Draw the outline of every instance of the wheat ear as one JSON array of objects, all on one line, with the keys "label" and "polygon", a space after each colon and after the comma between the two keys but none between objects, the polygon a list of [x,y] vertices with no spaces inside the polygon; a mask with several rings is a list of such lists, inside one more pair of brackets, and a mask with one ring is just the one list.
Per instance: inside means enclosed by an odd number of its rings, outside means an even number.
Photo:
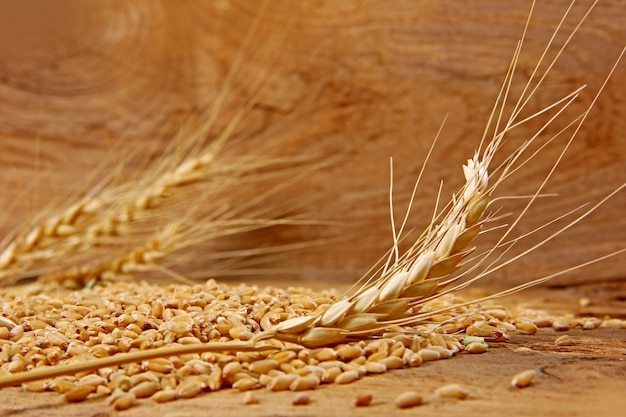
[{"label": "wheat ear", "polygon": [[[492,194],[501,183],[528,162],[566,129],[550,139],[534,153],[522,160],[522,156],[540,135],[578,96],[582,87],[569,94],[546,108],[525,119],[518,120],[522,111],[545,78],[545,74],[532,86],[533,81],[551,43],[547,46],[532,75],[503,128],[499,130],[510,87],[523,42],[523,36],[516,50],[504,83],[481,142],[481,147],[495,117],[494,135],[481,156],[478,152],[463,167],[466,183],[445,208],[439,222],[433,222],[403,257],[399,257],[397,246],[398,237],[394,236],[395,245],[380,278],[369,280],[352,295],[333,303],[324,310],[313,315],[293,318],[279,324],[265,334],[257,334],[256,341],[270,337],[296,342],[308,347],[316,347],[373,337],[394,326],[415,324],[426,321],[435,314],[449,309],[419,314],[419,310],[423,303],[449,292],[461,289],[537,249],[584,218],[607,200],[625,188],[626,184],[620,186],[596,205],[536,245],[507,261],[498,263],[507,252],[527,234],[505,241],[511,232],[540,194],[623,56],[623,50],[589,107],[567,127],[574,127],[574,131],[552,168],[526,206],[491,249],[478,257],[468,271],[457,276],[450,276],[474,250],[472,244],[490,218],[484,215],[487,208],[493,203]],[[500,165],[493,170],[499,174],[494,184],[489,187],[489,169],[495,154],[510,131],[536,116],[555,108],[557,113]],[[564,270],[485,298],[496,298],[546,281],[571,270]],[[475,271],[502,247],[506,249],[474,277],[444,292],[444,288]],[[549,72],[574,34],[591,11],[591,6],[548,66]],[[566,16],[567,11],[551,38],[556,36]],[[623,250],[609,254],[601,259],[623,253]],[[577,265],[574,269],[597,261],[600,259]],[[524,36],[532,14],[532,9],[524,30]],[[395,262],[388,266],[395,253]]]},{"label": "wheat ear", "polygon": [[[277,225],[299,223],[284,218],[287,204],[265,204],[264,210],[247,203],[248,213],[240,207],[231,209],[228,215],[217,204],[232,205],[225,197],[240,184],[268,178],[260,172],[280,171],[286,166],[298,164],[308,158],[296,157],[280,158],[254,155],[226,157],[223,153],[235,130],[267,86],[268,69],[259,74],[252,86],[254,94],[243,106],[215,140],[204,146],[225,104],[226,97],[230,94],[235,75],[243,63],[246,50],[266,7],[266,1],[254,21],[231,66],[223,86],[211,108],[201,115],[199,124],[191,120],[180,130],[163,157],[144,170],[139,178],[112,187],[108,177],[101,181],[83,197],[76,201],[76,196],[69,196],[70,204],[64,208],[42,211],[30,226],[14,232],[0,244],[0,284],[8,284],[25,277],[48,275],[48,279],[59,279],[84,281],[94,277],[112,277],[148,269],[158,269],[154,262],[182,248],[223,236]],[[263,205],[261,198],[255,198],[257,205]],[[209,203],[199,202],[204,197]]]}]

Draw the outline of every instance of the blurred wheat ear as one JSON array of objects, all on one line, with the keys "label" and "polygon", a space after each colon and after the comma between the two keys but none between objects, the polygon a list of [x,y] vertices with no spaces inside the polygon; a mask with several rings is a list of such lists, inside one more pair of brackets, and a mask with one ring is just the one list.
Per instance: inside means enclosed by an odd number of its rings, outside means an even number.
[{"label": "blurred wheat ear", "polygon": [[[257,271],[258,258],[271,257],[279,252],[319,243],[321,241],[237,249],[210,244],[222,238],[278,226],[318,225],[322,223],[307,208],[313,198],[292,192],[295,184],[314,170],[329,164],[329,160],[310,155],[274,156],[271,144],[248,151],[238,151],[242,141],[237,137],[238,129],[271,83],[272,61],[279,48],[267,48],[265,70],[258,74],[252,84],[253,94],[241,104],[230,121],[223,123],[223,111],[230,97],[237,73],[243,65],[258,23],[263,17],[266,1],[258,12],[231,66],[219,93],[210,107],[187,120],[164,151],[151,161],[144,161],[134,177],[118,183],[114,182],[115,173],[96,168],[90,182],[92,187],[82,192],[70,191],[41,211],[29,222],[15,229],[0,244],[0,284],[11,284],[25,278],[38,277],[45,282],[64,282],[70,285],[82,285],[103,279],[130,278],[140,273],[151,272],[182,280],[188,279],[174,268],[197,257],[218,258],[213,270],[203,271],[203,277],[228,273],[238,274],[237,267],[250,273]],[[272,41],[275,47],[285,40],[286,31]],[[132,150],[141,158],[142,148]]]}]

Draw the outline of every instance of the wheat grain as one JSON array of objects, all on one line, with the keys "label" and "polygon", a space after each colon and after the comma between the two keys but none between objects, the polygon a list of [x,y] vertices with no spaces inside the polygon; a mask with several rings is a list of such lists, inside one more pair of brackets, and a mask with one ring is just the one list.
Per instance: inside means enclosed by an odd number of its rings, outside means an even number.
[{"label": "wheat grain", "polygon": [[254,393],[249,391],[245,393],[243,399],[242,398],[242,403],[245,405],[249,405],[256,404],[259,402]]},{"label": "wheat grain", "polygon": [[80,402],[85,400],[91,393],[95,391],[95,387],[90,385],[83,385],[75,388],[67,392],[64,397],[67,402]]},{"label": "wheat grain", "polygon": [[370,405],[373,398],[373,394],[369,392],[365,393],[362,393],[357,395],[355,402],[355,406],[359,407],[363,407],[368,406]]},{"label": "wheat grain", "polygon": [[511,386],[514,388],[522,388],[526,387],[530,385],[534,379],[536,375],[536,370],[527,370],[519,373],[514,376],[511,381]]},{"label": "wheat grain", "polygon": [[559,336],[554,342],[555,345],[560,347],[563,346],[568,346],[574,343],[573,342],[573,341],[569,335],[561,335],[563,336]]},{"label": "wheat grain", "polygon": [[436,395],[441,398],[447,398],[463,400],[467,398],[471,393],[465,388],[457,384],[449,384],[444,386],[440,387],[436,390]]},{"label": "wheat grain", "polygon": [[402,409],[409,408],[423,404],[423,398],[419,393],[412,391],[407,391],[402,393],[395,398],[394,403],[397,407]]},{"label": "wheat grain", "polygon": [[487,352],[488,348],[488,346],[484,343],[472,342],[465,347],[465,351],[470,352],[468,353],[478,354]]},{"label": "wheat grain", "polygon": [[292,405],[298,406],[307,405],[309,404],[311,400],[309,395],[305,393],[299,393],[294,396],[294,397],[292,401]]},{"label": "wheat grain", "polygon": [[135,404],[136,400],[132,394],[124,393],[125,394],[120,394],[114,398],[112,402],[110,403],[114,410],[125,410],[131,407]]}]

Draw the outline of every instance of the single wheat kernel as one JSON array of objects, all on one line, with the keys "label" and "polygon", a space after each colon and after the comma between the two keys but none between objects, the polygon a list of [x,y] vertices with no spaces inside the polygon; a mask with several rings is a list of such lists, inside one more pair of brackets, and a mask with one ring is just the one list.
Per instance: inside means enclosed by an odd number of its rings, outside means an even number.
[{"label": "single wheat kernel", "polygon": [[525,335],[532,335],[537,333],[538,327],[536,324],[528,322],[517,323],[517,329],[518,333]]},{"label": "single wheat kernel", "polygon": [[283,370],[275,369],[277,370],[272,370],[267,373],[267,377],[268,376],[273,378],[280,375],[285,375],[285,372],[281,371]]},{"label": "single wheat kernel", "polygon": [[605,319],[607,320],[603,320],[599,327],[604,328],[621,328],[622,326],[622,320],[618,319]]},{"label": "single wheat kernel", "polygon": [[299,391],[316,389],[319,385],[321,381],[319,377],[315,375],[311,374],[303,377],[299,377],[290,384],[290,390],[295,391]]},{"label": "single wheat kernel", "polygon": [[386,372],[387,371],[387,367],[384,363],[378,362],[373,362],[367,361],[364,365],[367,372],[367,373],[374,374],[381,374]]},{"label": "single wheat kernel", "polygon": [[246,391],[243,397],[242,402],[244,405],[248,405],[257,404],[258,402],[258,400],[255,395],[254,392],[250,391],[247,392]]},{"label": "single wheat kernel", "polygon": [[485,311],[484,314],[491,316],[499,320],[504,321],[508,319],[509,315],[507,311],[502,307],[503,308],[498,308],[490,309]]},{"label": "single wheat kernel", "polygon": [[466,333],[471,336],[486,337],[492,337],[499,330],[494,326],[490,325],[483,322],[476,322],[470,326],[466,329]]},{"label": "single wheat kernel", "polygon": [[388,352],[386,351],[377,351],[379,352],[372,353],[367,359],[368,361],[377,362],[383,359],[388,357]]},{"label": "single wheat kernel", "polygon": [[367,393],[362,393],[357,395],[355,402],[355,406],[360,407],[362,407],[369,406],[373,398],[373,394],[370,392],[365,392]]},{"label": "single wheat kernel", "polygon": [[175,389],[165,389],[156,392],[150,397],[154,402],[160,403],[172,401],[176,399],[177,397],[177,393]]},{"label": "single wheat kernel", "polygon": [[299,377],[296,375],[290,375],[285,374],[276,376],[266,387],[271,391],[281,391],[289,389],[292,382],[294,381]]},{"label": "single wheat kernel", "polygon": [[391,353],[390,351],[389,357],[396,357],[401,358],[403,357],[406,350],[406,348],[402,345],[392,348]]},{"label": "single wheat kernel", "polygon": [[310,374],[316,374],[321,375],[324,373],[325,369],[318,366],[308,365],[303,366],[305,367],[299,368],[294,368],[293,372],[292,373],[302,377],[306,376]]},{"label": "single wheat kernel", "polygon": [[420,350],[417,353],[420,355],[423,362],[430,361],[435,361],[440,359],[440,354],[439,352],[432,349],[425,348]]},{"label": "single wheat kernel", "polygon": [[437,389],[435,394],[439,397],[444,398],[463,399],[467,398],[470,394],[468,390],[464,388],[457,384],[448,384]]},{"label": "single wheat kernel", "polygon": [[105,385],[98,385],[96,388],[96,395],[99,397],[104,397],[110,395],[112,391],[110,388]]},{"label": "single wheat kernel", "polygon": [[342,369],[345,371],[350,371],[354,370],[355,371],[359,374],[359,378],[361,378],[367,374],[367,370],[365,366],[363,365],[358,365],[346,364],[344,368]]},{"label": "single wheat kernel", "polygon": [[14,321],[6,317],[2,316],[0,316],[0,327],[9,330],[13,328],[18,325],[14,322]]},{"label": "single wheat kernel", "polygon": [[552,319],[548,317],[541,317],[543,318],[538,318],[533,321],[533,325],[534,324],[539,328],[552,327],[553,323]]},{"label": "single wheat kernel", "polygon": [[522,346],[515,349],[514,352],[522,352],[526,353],[531,352],[535,352],[530,348]]},{"label": "single wheat kernel", "polygon": [[271,359],[265,359],[267,360],[262,360],[251,363],[249,367],[249,371],[261,374],[267,374],[270,370],[277,369],[280,364],[278,361]]},{"label": "single wheat kernel", "polygon": [[464,349],[464,344],[458,341],[452,340],[448,340],[450,341],[446,341],[447,347],[447,349],[451,352],[453,356],[458,353]]},{"label": "single wheat kernel", "polygon": [[245,378],[238,379],[235,383],[232,384],[232,388],[236,389],[240,391],[246,391],[257,388],[259,384],[257,379],[249,377],[245,377]]},{"label": "single wheat kernel", "polygon": [[24,324],[19,324],[12,328],[9,332],[10,340],[14,342],[16,342],[20,339],[21,339],[24,334]]},{"label": "single wheat kernel", "polygon": [[8,364],[6,370],[11,373],[18,373],[23,371],[26,369],[27,363],[21,355],[14,355],[10,362]]},{"label": "single wheat kernel", "polygon": [[536,374],[536,370],[527,370],[519,373],[514,376],[511,381],[511,386],[515,388],[523,388],[529,386],[532,382]]},{"label": "single wheat kernel", "polygon": [[223,368],[222,373],[224,377],[228,377],[236,374],[240,372],[243,368],[243,366],[238,362],[234,362],[234,361],[226,364]]},{"label": "single wheat kernel", "polygon": [[465,351],[475,354],[483,353],[487,352],[488,348],[488,346],[484,343],[472,342],[474,343],[471,343],[465,347]]},{"label": "single wheat kernel", "polygon": [[313,357],[319,361],[320,362],[328,361],[336,359],[338,355],[337,351],[331,348],[321,348],[313,354]]},{"label": "single wheat kernel", "polygon": [[501,330],[504,329],[504,333],[508,332],[512,332],[516,330],[516,326],[514,324],[507,322],[502,321],[498,321],[494,324]]},{"label": "single wheat kernel", "polygon": [[93,385],[91,386],[105,385],[106,383],[106,379],[96,374],[88,374],[78,380],[78,384],[81,385]]},{"label": "single wheat kernel", "polygon": [[147,361],[142,362],[141,366],[144,370],[148,371],[159,372],[163,374],[171,373],[175,366],[167,359],[163,358],[158,358],[156,359],[151,359]]},{"label": "single wheat kernel", "polygon": [[583,322],[583,329],[586,330],[591,330],[595,329],[598,325],[599,324],[591,320],[586,320],[584,321]]},{"label": "single wheat kernel", "polygon": [[[307,363],[300,359],[295,359],[288,363],[292,368],[297,369],[307,366]],[[308,362],[310,364],[316,365],[320,362],[314,358],[310,358]]]},{"label": "single wheat kernel", "polygon": [[66,393],[72,390],[76,387],[74,382],[63,377],[58,377],[49,383],[49,388],[60,394]]},{"label": "single wheat kernel", "polygon": [[279,365],[279,370],[286,374],[289,374],[294,372],[295,368],[291,363],[283,363]]},{"label": "single wheat kernel", "polygon": [[437,346],[431,346],[431,350],[437,351],[439,354],[439,359],[448,359],[452,357],[453,356],[452,352],[448,349],[443,347]]},{"label": "single wheat kernel", "polygon": [[10,337],[10,332],[9,328],[5,327],[0,327],[0,339],[3,340],[8,340]]},{"label": "single wheat kernel", "polygon": [[331,383],[335,382],[336,378],[343,372],[341,368],[339,367],[336,367],[332,368],[327,368],[321,378],[321,382],[324,383]]},{"label": "single wheat kernel", "polygon": [[273,377],[266,374],[261,374],[258,380],[260,385],[266,388],[273,379]]},{"label": "single wheat kernel", "polygon": [[347,363],[354,365],[363,365],[367,362],[367,358],[364,356],[360,356],[354,359]]},{"label": "single wheat kernel", "polygon": [[133,388],[143,382],[151,382],[158,383],[159,379],[159,377],[154,373],[150,371],[146,371],[148,372],[141,372],[130,376],[130,383]]},{"label": "single wheat kernel", "polygon": [[411,391],[405,391],[395,398],[394,403],[398,408],[408,408],[420,405],[423,403],[423,399],[417,392]]},{"label": "single wheat kernel", "polygon": [[86,399],[91,393],[95,391],[95,387],[91,385],[83,385],[75,388],[65,393],[64,399],[68,402],[80,402]]},{"label": "single wheat kernel", "polygon": [[557,338],[554,343],[557,346],[568,346],[572,344],[573,342],[570,336],[568,335],[562,335]]},{"label": "single wheat kernel", "polygon": [[339,375],[338,375],[334,382],[338,384],[346,384],[350,383],[359,379],[359,372],[354,370],[353,370],[343,372]]},{"label": "single wheat kernel", "polygon": [[241,340],[243,341],[248,340],[252,337],[252,333],[247,327],[243,326],[236,326],[238,327],[234,327],[230,328],[228,332],[231,337],[235,340]]},{"label": "single wheat kernel", "polygon": [[293,351],[279,351],[271,356],[270,359],[271,359],[279,363],[279,364],[289,362],[296,358],[297,357],[297,353]]},{"label": "single wheat kernel", "polygon": [[221,368],[217,367],[208,375],[207,382],[207,387],[212,391],[216,391],[222,388],[222,372]]},{"label": "single wheat kernel", "polygon": [[381,360],[377,362],[384,365],[388,370],[393,369],[398,369],[403,368],[405,364],[402,358],[397,356],[390,356]]},{"label": "single wheat kernel", "polygon": [[432,333],[429,335],[429,339],[432,346],[437,346],[445,348],[446,346],[445,338],[440,334],[436,333]]},{"label": "single wheat kernel", "polygon": [[413,367],[416,367],[421,365],[423,361],[422,355],[418,352],[413,352],[409,357],[407,360],[407,364]]},{"label": "single wheat kernel", "polygon": [[199,394],[202,390],[202,386],[195,381],[184,381],[179,384],[176,391],[179,398],[190,398],[194,397]]},{"label": "single wheat kernel", "polygon": [[118,411],[127,409],[134,405],[135,401],[135,396],[129,393],[124,393],[126,394],[121,394],[114,399],[111,403],[111,405],[114,409]]},{"label": "single wheat kernel", "polygon": [[32,381],[34,382],[30,382],[21,384],[21,387],[23,391],[30,392],[43,392],[47,389],[46,384],[41,381]]},{"label": "single wheat kernel", "polygon": [[251,363],[262,359],[261,354],[258,352],[238,352],[236,355],[236,360],[242,363],[242,364],[246,363],[250,364]]},{"label": "single wheat kernel", "polygon": [[560,331],[567,331],[571,329],[572,327],[572,321],[566,318],[558,318],[553,322],[552,326],[555,330]]},{"label": "single wheat kernel", "polygon": [[345,361],[350,361],[357,358],[361,357],[364,353],[363,349],[362,349],[355,345],[343,345],[336,348],[337,354],[339,359]]},{"label": "single wheat kernel", "polygon": [[[243,379],[247,379],[251,377],[250,373],[246,371],[242,371],[242,372],[235,374],[237,375],[232,375],[227,378],[226,377],[226,382],[231,384],[231,385],[238,381]],[[257,374],[252,374],[255,375]]]},{"label": "single wheat kernel", "polygon": [[202,343],[201,342],[201,340],[196,337],[192,336],[184,336],[186,337],[181,337],[177,339],[177,342],[183,345],[194,344]]},{"label": "single wheat kernel", "polygon": [[160,389],[160,385],[156,382],[152,381],[143,381],[138,384],[129,390],[129,393],[133,394],[137,398],[144,398],[152,396],[154,393]]},{"label": "single wheat kernel", "polygon": [[304,393],[297,393],[292,401],[292,404],[297,406],[304,405],[308,405],[310,402],[310,397],[308,394]]}]

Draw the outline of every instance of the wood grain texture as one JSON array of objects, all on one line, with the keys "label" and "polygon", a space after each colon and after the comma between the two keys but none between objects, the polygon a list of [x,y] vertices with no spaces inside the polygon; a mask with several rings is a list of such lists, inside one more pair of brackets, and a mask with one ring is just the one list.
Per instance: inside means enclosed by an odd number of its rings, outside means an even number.
[{"label": "wood grain texture", "polygon": [[[531,2],[449,1],[270,1],[262,12],[262,3],[244,0],[216,1],[91,0],[78,2],[66,0],[21,10],[8,2],[0,2],[3,25],[0,47],[0,179],[1,235],[30,218],[48,202],[65,198],[67,190],[80,190],[95,165],[114,170],[123,161],[123,175],[132,175],[145,161],[156,158],[188,116],[202,113],[214,103],[239,53],[243,57],[213,135],[221,128],[245,101],[255,94],[260,76],[267,82],[252,113],[236,132],[244,150],[281,154],[312,154],[338,158],[332,165],[309,176],[298,190],[319,197],[310,209],[315,216],[339,221],[340,227],[296,231],[280,230],[251,237],[256,244],[323,237],[348,237],[341,241],[295,253],[272,267],[298,271],[288,277],[306,281],[321,275],[351,281],[362,274],[391,244],[388,215],[389,156],[394,158],[398,211],[405,202],[427,150],[445,115],[449,116],[425,177],[412,224],[421,228],[428,222],[440,179],[446,179],[445,197],[462,183],[460,164],[474,152],[523,27]],[[523,230],[530,230],[553,216],[609,193],[624,181],[626,169],[626,106],[623,93],[626,70],[620,65],[546,191],[559,193],[559,197],[547,199],[529,213]],[[623,47],[626,36],[623,4],[610,0],[599,2],[531,104],[535,110],[583,84],[590,85],[573,114],[589,103]],[[491,283],[511,285],[626,246],[626,194],[622,192],[581,224],[527,260],[499,273]],[[568,3],[560,1],[539,3],[531,23],[514,90],[518,94]],[[506,193],[530,193],[557,153],[551,150],[503,188]],[[626,261],[623,255],[567,277],[568,281],[623,280]],[[565,26],[570,29],[590,4],[584,1],[575,5]],[[124,156],[139,146],[141,158]],[[522,131],[510,141],[524,139]]]}]

